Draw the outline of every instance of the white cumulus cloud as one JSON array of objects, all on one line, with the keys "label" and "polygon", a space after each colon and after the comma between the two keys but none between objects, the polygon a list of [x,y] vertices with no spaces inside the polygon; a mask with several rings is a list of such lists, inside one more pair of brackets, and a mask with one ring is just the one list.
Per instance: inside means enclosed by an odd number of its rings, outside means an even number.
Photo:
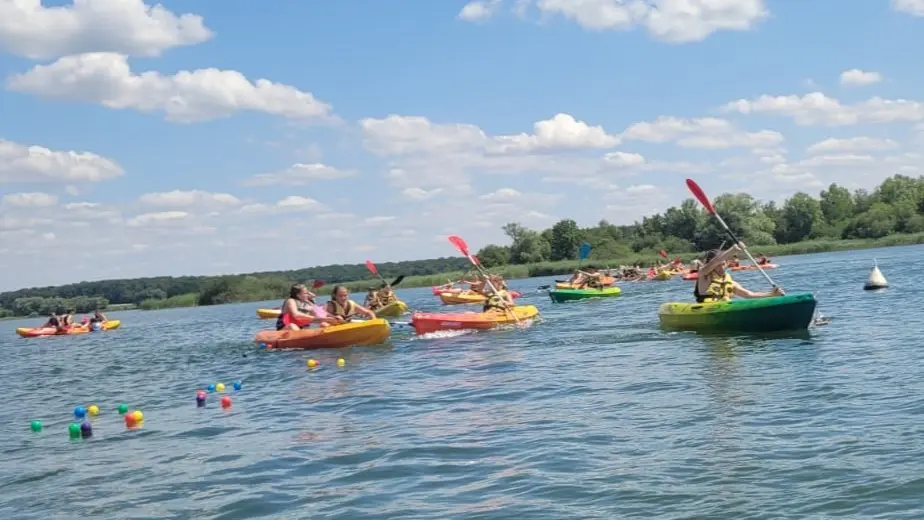
[{"label": "white cumulus cloud", "polygon": [[797,124],[805,126],[847,126],[861,124],[878,124],[902,122],[917,122],[924,121],[924,104],[918,101],[902,99],[886,99],[879,97],[873,97],[865,101],[850,105],[845,104],[820,92],[814,92],[801,96],[796,95],[780,96],[763,95],[751,100],[741,99],[726,104],[720,109],[726,112],[737,112],[743,114],[768,114],[789,117]]},{"label": "white cumulus cloud", "polygon": [[58,203],[58,197],[50,194],[39,192],[27,192],[23,193],[14,193],[5,195],[0,202],[0,207],[35,208],[42,208],[54,206]]},{"label": "white cumulus cloud", "polygon": [[897,11],[902,12],[919,17],[924,17],[924,0],[891,0],[892,8]]},{"label": "white cumulus cloud", "polygon": [[490,18],[496,11],[500,4],[500,0],[475,0],[467,3],[458,14],[459,19],[467,21],[480,21]]},{"label": "white cumulus cloud", "polygon": [[[685,43],[702,41],[717,31],[747,31],[769,15],[764,0],[648,0],[644,1],[606,0],[518,0],[515,11],[523,13],[529,5],[534,5],[544,17],[557,15],[572,20],[587,30],[625,30],[639,26],[645,28],[654,39],[670,43]],[[479,13],[474,7],[472,15]]]},{"label": "white cumulus cloud", "polygon": [[842,153],[850,153],[863,152],[882,151],[894,149],[899,146],[896,141],[889,139],[884,139],[865,137],[844,138],[846,139],[829,138],[815,143],[808,147],[806,151],[811,155],[820,155]]},{"label": "white cumulus cloud", "polygon": [[258,174],[244,181],[243,185],[252,186],[301,186],[310,184],[318,180],[328,180],[339,179],[354,176],[355,172],[348,170],[343,170],[330,166],[318,163],[305,164],[297,163],[290,167],[277,172]]},{"label": "white cumulus cloud", "polygon": [[863,86],[881,82],[883,78],[880,73],[863,71],[858,69],[850,69],[841,73],[840,80],[841,85],[850,86]]},{"label": "white cumulus cloud", "polygon": [[301,91],[294,87],[262,79],[251,81],[238,71],[211,68],[179,72],[173,75],[165,75],[152,70],[138,75],[131,70],[125,54],[98,52],[63,57],[48,65],[39,65],[24,73],[12,76],[6,81],[9,90],[46,97],[97,103],[112,109],[130,109],[142,112],[162,112],[170,122],[189,123],[226,117],[238,111],[253,111],[293,119],[327,121],[333,120],[331,105],[318,100],[311,93]]},{"label": "white cumulus cloud", "polygon": [[66,151],[54,151],[41,146],[29,146],[0,139],[0,182],[96,182],[123,176],[123,169],[114,161],[89,152]]},{"label": "white cumulus cloud", "polygon": [[173,190],[166,192],[148,193],[140,196],[138,200],[141,204],[160,207],[185,208],[211,208],[223,206],[236,206],[242,203],[237,197],[227,193],[214,193],[198,190]]},{"label": "white cumulus cloud", "polygon": [[209,40],[214,34],[204,26],[202,16],[190,14],[177,15],[160,5],[147,5],[141,0],[75,0],[69,5],[49,7],[42,5],[41,0],[1,0],[0,5],[0,50],[33,59],[45,59],[74,54],[104,51],[145,56],[156,56],[173,47],[193,45]]}]

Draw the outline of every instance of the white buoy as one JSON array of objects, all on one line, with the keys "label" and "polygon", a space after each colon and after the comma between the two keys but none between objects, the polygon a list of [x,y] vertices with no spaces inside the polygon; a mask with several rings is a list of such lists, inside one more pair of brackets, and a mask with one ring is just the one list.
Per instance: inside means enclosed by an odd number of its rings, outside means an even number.
[{"label": "white buoy", "polygon": [[888,282],[880,270],[876,261],[874,259],[874,265],[864,286],[864,290],[874,290],[888,287]]}]

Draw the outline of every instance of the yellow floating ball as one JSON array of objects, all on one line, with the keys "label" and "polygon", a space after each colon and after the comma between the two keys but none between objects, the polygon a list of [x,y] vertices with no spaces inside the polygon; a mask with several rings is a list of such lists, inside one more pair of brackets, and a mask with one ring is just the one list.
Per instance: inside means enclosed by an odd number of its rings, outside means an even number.
[{"label": "yellow floating ball", "polygon": [[309,368],[313,368],[317,366],[317,361],[313,359],[308,359],[307,361],[307,365]]},{"label": "yellow floating ball", "polygon": [[99,414],[99,407],[96,405],[91,405],[87,408],[88,412],[91,416],[95,416]]},{"label": "yellow floating ball", "polygon": [[338,367],[341,367],[345,366],[345,360],[342,358],[338,358],[337,363]]},{"label": "yellow floating ball", "polygon": [[223,392],[225,389],[225,385],[222,383],[217,383],[216,386],[216,390],[219,392]]},{"label": "yellow floating ball", "polygon": [[143,413],[139,410],[135,410],[133,413],[133,416],[136,422],[140,422],[143,421],[144,417]]}]

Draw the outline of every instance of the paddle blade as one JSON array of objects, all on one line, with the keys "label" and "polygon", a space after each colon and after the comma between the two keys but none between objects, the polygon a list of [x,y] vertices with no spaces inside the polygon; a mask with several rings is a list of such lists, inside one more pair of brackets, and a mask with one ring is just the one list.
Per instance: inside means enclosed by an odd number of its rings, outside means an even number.
[{"label": "paddle blade", "polygon": [[696,182],[691,179],[687,179],[686,182],[687,186],[694,196],[705,208],[709,213],[714,215],[716,212],[710,201],[703,191]]},{"label": "paddle blade", "polygon": [[315,280],[312,284],[312,288],[315,289],[317,289],[325,285],[325,282],[324,282],[320,280]]},{"label": "paddle blade", "polygon": [[456,247],[464,256],[469,256],[469,249],[467,243],[460,237],[456,235],[449,235],[448,239],[452,245]]},{"label": "paddle blade", "polygon": [[314,306],[315,314],[316,314],[318,318],[323,319],[328,317],[328,313],[327,313],[324,305],[316,305]]},{"label": "paddle blade", "polygon": [[393,287],[402,282],[405,277],[404,275],[400,275],[392,281],[391,286]]},{"label": "paddle blade", "polygon": [[471,257],[473,261],[476,265],[481,265],[480,260],[477,256],[473,255],[471,255]]},{"label": "paddle blade", "polygon": [[659,252],[659,255],[664,258],[668,258],[668,256],[667,252],[663,249],[662,248]]},{"label": "paddle blade", "polygon": [[585,260],[588,258],[591,251],[591,245],[585,242],[580,245],[579,254],[579,260]]},{"label": "paddle blade", "polygon": [[366,260],[365,264],[368,269],[373,275],[378,276],[378,272],[376,266],[370,261],[372,260]]}]

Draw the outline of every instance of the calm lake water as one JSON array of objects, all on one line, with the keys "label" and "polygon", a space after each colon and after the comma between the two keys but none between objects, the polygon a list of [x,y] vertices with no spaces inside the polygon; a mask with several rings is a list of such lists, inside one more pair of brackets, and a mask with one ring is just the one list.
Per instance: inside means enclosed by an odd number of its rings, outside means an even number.
[{"label": "calm lake water", "polygon": [[[624,284],[621,298],[553,305],[537,288],[553,278],[515,280],[510,286],[525,293],[520,302],[539,305],[544,319],[528,328],[417,340],[397,327],[387,346],[308,352],[264,352],[250,342],[255,332],[273,323],[256,319],[255,309],[278,302],[161,311],[112,313],[124,323],[119,331],[75,337],[20,339],[13,328],[38,325],[41,320],[0,322],[4,400],[0,410],[0,519],[96,518],[242,519],[247,518],[522,518],[537,519],[594,518],[924,518],[924,395],[923,246],[776,258],[781,267],[770,274],[789,291],[814,291],[822,313],[835,319],[801,337],[722,337],[660,332],[656,310],[663,301],[691,299],[692,283],[679,280]],[[244,382],[229,411],[221,409],[214,394],[205,408],[196,408],[195,391],[219,380],[229,386],[235,378]],[[75,405],[99,404],[92,439],[69,441],[67,431]],[[438,299],[426,288],[397,291],[413,309],[441,310]],[[875,257],[893,287],[876,294],[860,290]],[[120,401],[145,412],[144,428],[128,432],[116,410]],[[758,272],[735,277],[750,289],[767,288]],[[29,426],[33,418],[44,421],[44,432],[33,435]],[[319,369],[307,370],[308,357],[319,360]]]}]

